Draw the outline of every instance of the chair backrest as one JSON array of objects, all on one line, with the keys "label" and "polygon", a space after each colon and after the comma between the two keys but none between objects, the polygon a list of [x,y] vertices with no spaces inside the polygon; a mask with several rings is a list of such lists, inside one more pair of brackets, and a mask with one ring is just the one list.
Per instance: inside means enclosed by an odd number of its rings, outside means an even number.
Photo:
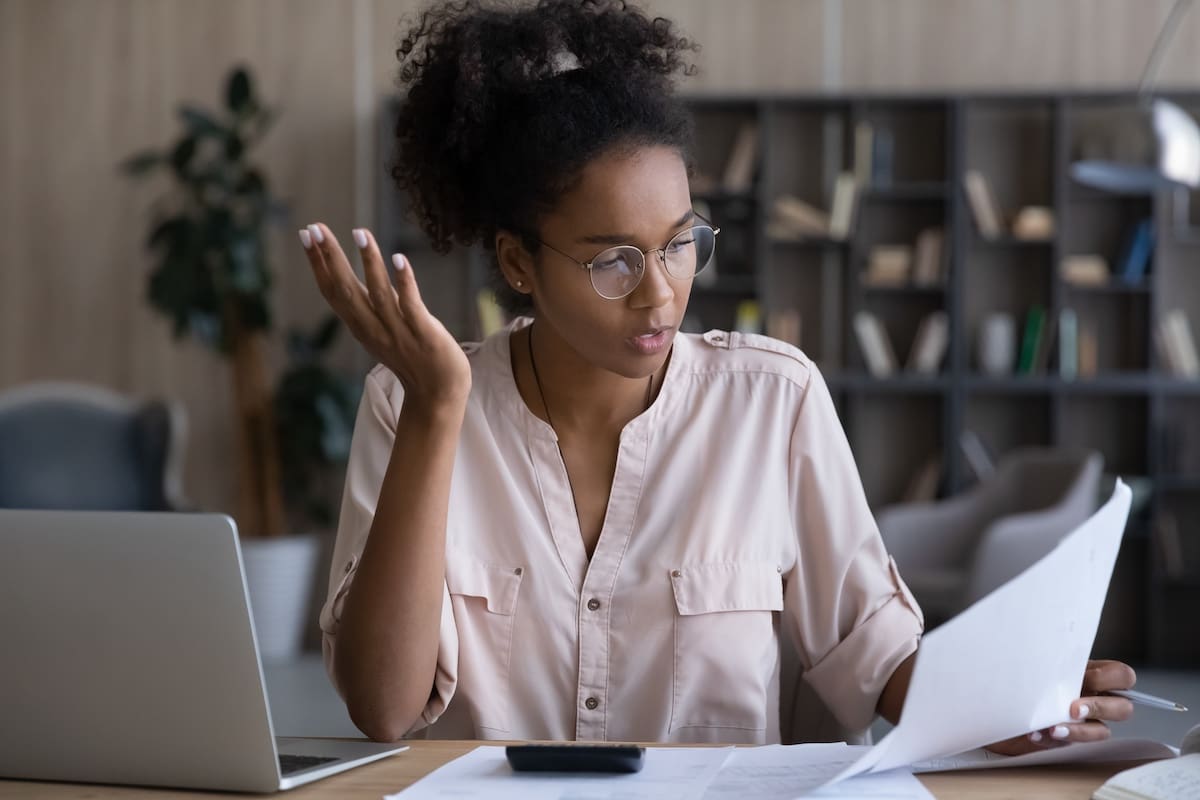
[{"label": "chair backrest", "polygon": [[179,488],[185,432],[183,412],[176,405],[160,401],[138,402],[102,388],[72,383],[36,383],[0,392],[0,507],[15,508],[79,510],[173,510],[181,505]]},{"label": "chair backrest", "polygon": [[1104,458],[1095,451],[1052,448],[1031,448],[1015,451],[1006,458],[994,479],[999,483],[996,494],[1005,509],[985,530],[975,551],[965,591],[964,604],[973,603],[1015,576],[1050,552],[1062,538],[1093,514],[1099,504],[1099,490]]}]

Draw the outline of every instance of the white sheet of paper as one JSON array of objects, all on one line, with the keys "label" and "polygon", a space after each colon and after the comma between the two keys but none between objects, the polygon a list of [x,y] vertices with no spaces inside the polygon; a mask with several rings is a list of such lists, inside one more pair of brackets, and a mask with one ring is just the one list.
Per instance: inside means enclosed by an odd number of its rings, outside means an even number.
[{"label": "white sheet of paper", "polygon": [[1077,697],[1129,512],[1131,492],[1119,479],[1112,496],[1104,506],[1067,536],[1041,560],[952,619],[923,637],[900,723],[856,763],[834,778],[834,782],[860,773],[885,770],[958,753],[1067,721],[1070,702]]},{"label": "white sheet of paper", "polygon": [[503,746],[481,746],[445,765],[403,791],[386,797],[402,800],[568,800],[690,800],[701,797],[734,748],[648,748],[642,772],[627,775],[584,773],[544,773],[514,772],[508,764]]},{"label": "white sheet of paper", "polygon": [[827,797],[887,798],[922,800],[933,797],[924,786],[905,769],[855,777],[831,786],[820,787],[832,776],[853,762],[870,748],[840,744],[769,745],[735,750],[703,796],[703,800],[789,800],[800,796]]},{"label": "white sheet of paper", "polygon": [[910,766],[915,773],[1003,768],[1054,764],[1110,762],[1170,758],[1178,756],[1177,749],[1159,742],[1145,739],[1110,739],[1103,741],[1079,743],[1033,752],[1018,756],[1003,756],[981,748],[943,758],[932,759],[915,763]]}]

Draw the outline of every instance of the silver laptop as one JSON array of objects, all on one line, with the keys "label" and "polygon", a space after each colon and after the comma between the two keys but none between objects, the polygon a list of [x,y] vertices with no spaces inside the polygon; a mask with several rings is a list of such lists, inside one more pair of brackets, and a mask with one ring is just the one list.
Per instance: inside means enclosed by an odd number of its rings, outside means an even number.
[{"label": "silver laptop", "polygon": [[401,746],[353,740],[275,739],[245,584],[236,528],[231,518],[217,514],[0,510],[0,777],[261,792],[292,788],[398,752]]}]

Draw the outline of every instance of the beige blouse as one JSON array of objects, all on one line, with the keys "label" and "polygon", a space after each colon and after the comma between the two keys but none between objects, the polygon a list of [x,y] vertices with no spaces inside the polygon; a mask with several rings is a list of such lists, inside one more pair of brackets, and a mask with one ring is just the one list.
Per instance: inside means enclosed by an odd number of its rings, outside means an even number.
[{"label": "beige blouse", "polygon": [[[719,332],[677,336],[661,390],[651,407],[624,427],[604,525],[590,563],[586,556],[566,472],[553,429],[529,410],[516,390],[510,358],[509,333],[530,321],[522,320],[468,350],[474,381],[464,420],[451,488],[443,610],[435,684],[417,729],[445,738],[763,743],[779,741],[780,624],[796,644],[804,676],[845,727],[865,728],[873,717],[879,694],[896,666],[916,649],[923,626],[922,615],[883,547],[827,387],[814,364],[800,350],[764,336]],[[321,615],[325,661],[331,676],[340,612],[370,529],[402,402],[402,388],[389,370],[379,365],[369,374],[354,434],[327,601]]]}]

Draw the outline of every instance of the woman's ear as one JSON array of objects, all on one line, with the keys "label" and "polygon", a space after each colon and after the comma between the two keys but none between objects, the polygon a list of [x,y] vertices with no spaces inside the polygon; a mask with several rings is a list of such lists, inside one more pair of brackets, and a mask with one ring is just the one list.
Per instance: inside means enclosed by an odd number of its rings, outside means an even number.
[{"label": "woman's ear", "polygon": [[531,294],[533,289],[533,259],[524,246],[519,236],[510,232],[501,230],[496,235],[495,244],[498,263],[506,281],[513,290],[521,294]]}]

